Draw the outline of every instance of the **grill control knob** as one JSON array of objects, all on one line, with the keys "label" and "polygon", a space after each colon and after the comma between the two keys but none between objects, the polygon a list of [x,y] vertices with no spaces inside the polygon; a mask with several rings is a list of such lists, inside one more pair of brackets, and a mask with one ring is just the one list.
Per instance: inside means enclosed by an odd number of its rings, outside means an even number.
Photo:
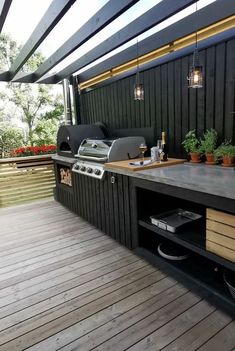
[{"label": "grill control knob", "polygon": [[77,163],[74,167],[74,169],[79,170],[80,167]]},{"label": "grill control knob", "polygon": [[95,169],[94,173],[96,174],[94,175],[100,175],[101,173],[102,172],[98,169]]},{"label": "grill control knob", "polygon": [[85,166],[81,166],[81,169],[80,170],[84,172],[86,171],[86,167]]},{"label": "grill control knob", "polygon": [[88,167],[87,169],[87,173],[92,173],[93,172],[92,168]]}]

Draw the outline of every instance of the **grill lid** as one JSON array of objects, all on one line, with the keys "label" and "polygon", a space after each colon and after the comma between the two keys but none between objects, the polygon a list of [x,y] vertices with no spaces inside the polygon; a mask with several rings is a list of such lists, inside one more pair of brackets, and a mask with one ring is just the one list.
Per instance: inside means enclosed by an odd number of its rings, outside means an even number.
[{"label": "grill lid", "polygon": [[85,158],[89,159],[90,158],[95,158],[98,162],[99,160],[104,161],[108,159],[108,154],[113,143],[116,139],[104,139],[102,140],[88,138],[90,139],[84,139],[78,151],[78,155],[75,155],[81,158]]},{"label": "grill lid", "polygon": [[112,162],[122,160],[130,159],[138,157],[139,153],[139,145],[146,140],[142,137],[132,136],[134,137],[127,137],[107,139],[98,139],[90,138],[83,140],[78,150],[78,154],[75,156],[85,160],[90,160],[98,162]]}]

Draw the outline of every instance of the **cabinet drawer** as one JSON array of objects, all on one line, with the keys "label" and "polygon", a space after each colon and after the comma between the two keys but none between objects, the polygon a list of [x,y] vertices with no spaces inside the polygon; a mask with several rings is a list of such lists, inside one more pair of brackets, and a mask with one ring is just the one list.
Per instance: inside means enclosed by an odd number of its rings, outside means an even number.
[{"label": "cabinet drawer", "polygon": [[212,252],[233,262],[235,262],[235,216],[233,215],[211,209],[207,209],[206,232],[206,249]]},{"label": "cabinet drawer", "polygon": [[210,231],[218,233],[231,238],[231,239],[235,239],[235,227],[233,227],[229,225],[213,221],[207,218],[206,227],[208,231]]},{"label": "cabinet drawer", "polygon": [[216,243],[212,242],[208,240],[207,240],[206,244],[206,248],[207,250],[216,254],[233,262],[235,262],[235,251],[231,249],[225,247]]},{"label": "cabinet drawer", "polygon": [[233,215],[220,211],[218,211],[213,209],[207,208],[207,218],[217,222],[225,224],[231,226],[235,228],[235,215]]}]

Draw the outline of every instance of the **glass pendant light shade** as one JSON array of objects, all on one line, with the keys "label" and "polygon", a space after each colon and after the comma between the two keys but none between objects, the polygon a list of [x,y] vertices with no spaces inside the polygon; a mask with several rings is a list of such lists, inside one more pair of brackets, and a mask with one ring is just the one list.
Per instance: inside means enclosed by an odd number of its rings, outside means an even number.
[{"label": "glass pendant light shade", "polygon": [[135,84],[134,87],[134,100],[144,100],[144,88],[143,84],[137,83],[139,84]]},{"label": "glass pendant light shade", "polygon": [[138,37],[137,39],[137,56],[136,60],[137,62],[137,66],[136,81],[134,87],[134,100],[144,100],[144,86],[141,82],[140,84],[139,73],[139,69],[138,48]]},{"label": "glass pendant light shade", "polygon": [[[195,47],[193,55],[193,63],[191,68],[190,69],[188,78],[188,87],[191,88],[202,88],[203,86],[203,69],[202,64],[201,66],[199,62],[198,45],[198,34],[196,30],[195,37]],[[197,11],[197,1],[196,3],[196,13]]]},{"label": "glass pendant light shade", "polygon": [[203,86],[203,69],[201,65],[196,65],[198,66],[192,66],[190,70],[188,80],[189,82],[188,87],[191,88],[202,88]]}]

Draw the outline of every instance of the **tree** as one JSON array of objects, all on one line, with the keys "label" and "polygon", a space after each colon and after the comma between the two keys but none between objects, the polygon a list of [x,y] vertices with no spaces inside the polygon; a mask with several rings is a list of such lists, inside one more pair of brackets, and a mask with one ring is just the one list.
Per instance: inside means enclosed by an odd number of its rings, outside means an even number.
[{"label": "tree", "polygon": [[[11,110],[15,110],[15,114],[18,115],[22,122],[26,123],[28,130],[28,142],[31,146],[37,138],[34,135],[36,131],[36,127],[38,122],[43,119],[50,119],[54,121],[55,125],[57,125],[57,120],[61,118],[63,105],[61,95],[57,96],[53,95],[53,90],[51,86],[39,84],[11,83],[8,83],[2,93],[0,93],[0,98],[4,103],[5,110],[7,105],[12,104]],[[8,36],[4,35],[0,35],[0,48],[2,48],[4,54],[0,53],[0,69],[9,68],[20,48],[15,41],[14,41]],[[40,65],[43,60],[43,56],[39,53],[32,55],[23,68],[23,71],[33,71]],[[7,60],[5,57],[7,54]]]},{"label": "tree", "polygon": [[43,119],[38,122],[38,123],[34,131],[33,138],[33,144],[38,146],[56,144],[56,139],[58,127],[58,123],[56,124],[54,120],[48,119],[50,120]]},{"label": "tree", "polygon": [[4,71],[9,70],[9,69],[11,66],[18,53],[20,48],[16,41],[13,40],[9,35],[5,34],[0,34],[0,71]]},{"label": "tree", "polygon": [[13,150],[14,149],[23,145],[24,143],[23,131],[18,128],[12,127],[10,127],[4,123],[0,123],[0,157],[10,157]]}]

